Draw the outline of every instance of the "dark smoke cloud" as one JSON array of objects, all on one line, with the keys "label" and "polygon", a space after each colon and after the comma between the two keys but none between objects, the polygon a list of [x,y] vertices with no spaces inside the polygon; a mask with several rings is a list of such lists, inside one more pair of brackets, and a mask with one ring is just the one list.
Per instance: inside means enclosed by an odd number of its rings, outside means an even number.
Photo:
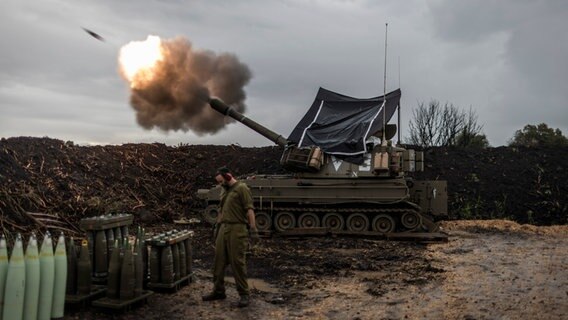
[{"label": "dark smoke cloud", "polygon": [[252,75],[248,67],[240,61],[235,55],[226,53],[218,55],[211,51],[193,49],[191,43],[183,37],[176,38],[162,41],[163,60],[157,63],[155,68],[156,72],[151,82],[143,88],[132,89],[130,101],[132,106],[136,111],[137,122],[143,127],[149,129],[156,127],[166,131],[171,130],[193,131],[198,134],[215,133],[225,126],[227,120],[208,105],[209,97],[218,97],[239,112],[244,112],[246,95],[243,88],[249,81]]}]

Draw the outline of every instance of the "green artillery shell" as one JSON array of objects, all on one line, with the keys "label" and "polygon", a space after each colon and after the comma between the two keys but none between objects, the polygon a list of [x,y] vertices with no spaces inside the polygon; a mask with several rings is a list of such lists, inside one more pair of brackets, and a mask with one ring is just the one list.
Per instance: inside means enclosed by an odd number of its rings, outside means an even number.
[{"label": "green artillery shell", "polygon": [[49,232],[47,231],[41,246],[40,257],[40,291],[39,300],[38,319],[50,319],[52,306],[55,271],[55,263],[53,253],[52,240]]},{"label": "green artillery shell", "polygon": [[180,279],[180,261],[179,248],[177,244],[178,243],[171,245],[172,249],[172,253],[174,268],[174,280],[176,281]]},{"label": "green artillery shell", "polygon": [[108,229],[104,232],[106,232],[107,244],[107,256],[110,262],[110,257],[111,257],[114,246],[114,233],[112,229]]},{"label": "green artillery shell", "polygon": [[5,289],[5,296],[3,314],[3,319],[22,319],[23,313],[24,302],[26,273],[25,268],[24,253],[22,239],[20,234],[18,234],[13,248],[8,267]]},{"label": "green artillery shell", "polygon": [[141,295],[143,290],[143,282],[144,270],[143,265],[142,248],[140,239],[142,235],[141,229],[139,227],[138,231],[133,254],[134,255],[135,273],[135,286],[134,295],[137,297]]},{"label": "green artillery shell", "polygon": [[185,277],[187,274],[187,263],[186,254],[185,241],[182,241],[177,244],[179,248],[179,265],[180,277]]},{"label": "green artillery shell", "polygon": [[191,274],[192,272],[192,248],[191,239],[189,238],[185,240],[184,239],[186,251],[186,262],[187,274]]},{"label": "green artillery shell", "polygon": [[161,253],[161,283],[169,284],[174,282],[174,266],[172,250],[171,246],[167,246],[162,248]]},{"label": "green artillery shell", "polygon": [[141,241],[141,246],[143,262],[143,283],[147,283],[148,273],[148,249],[146,245],[145,236],[145,230],[146,229],[142,228]]},{"label": "green artillery shell", "polygon": [[94,273],[94,268],[95,262],[94,258],[95,258],[94,248],[95,244],[95,237],[96,231],[87,231],[87,239],[88,247],[89,259],[91,266],[92,270],[90,271]]},{"label": "green artillery shell", "polygon": [[77,294],[77,250],[72,236],[67,247],[66,245],[67,251],[67,271],[66,290],[66,294],[73,295]]},{"label": "green artillery shell", "polygon": [[157,246],[151,246],[150,253],[149,261],[150,275],[150,283],[160,283],[161,277],[161,267],[160,256],[161,258],[160,248]]},{"label": "green artillery shell", "polygon": [[35,235],[32,233],[26,249],[25,258],[26,279],[24,305],[24,312],[23,319],[37,319],[39,298],[40,282],[40,267],[38,245]]},{"label": "green artillery shell", "polygon": [[81,246],[77,267],[77,293],[81,295],[85,295],[91,293],[91,269],[92,271],[91,261],[89,255],[88,244],[88,240],[83,240]]},{"label": "green artillery shell", "polygon": [[134,263],[132,251],[128,242],[126,242],[125,250],[123,259],[121,267],[120,290],[120,299],[125,300],[134,299],[135,276]]},{"label": "green artillery shell", "polygon": [[118,241],[118,246],[122,248],[124,243],[123,242],[123,235],[120,227],[117,227],[113,228],[114,235],[114,239],[117,239]]},{"label": "green artillery shell", "polygon": [[96,232],[95,244],[94,248],[95,252],[94,251],[95,257],[95,276],[106,276],[108,265],[107,247],[106,232],[101,230]]},{"label": "green artillery shell", "polygon": [[53,293],[53,298],[51,312],[51,318],[56,319],[63,318],[64,314],[65,295],[67,274],[67,260],[66,253],[65,240],[63,232],[61,232],[56,246],[54,255],[55,269],[55,273]]},{"label": "green artillery shell", "polygon": [[107,291],[107,297],[111,299],[118,299],[119,297],[120,279],[121,275],[120,271],[121,267],[120,254],[120,249],[118,246],[118,241],[119,240],[115,239],[114,244],[114,248],[110,259],[108,272]]},{"label": "green artillery shell", "polygon": [[3,233],[0,237],[0,320],[4,318],[2,316],[3,312],[4,300],[4,295],[6,279],[8,268],[8,252],[6,239],[5,239]]},{"label": "green artillery shell", "polygon": [[120,227],[123,238],[128,239],[129,234],[129,230],[128,226],[123,226],[121,227]]}]

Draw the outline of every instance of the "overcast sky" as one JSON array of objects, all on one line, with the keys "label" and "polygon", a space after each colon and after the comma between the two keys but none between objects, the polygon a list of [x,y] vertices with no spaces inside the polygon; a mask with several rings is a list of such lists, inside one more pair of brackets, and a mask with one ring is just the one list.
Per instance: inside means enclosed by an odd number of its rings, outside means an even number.
[{"label": "overcast sky", "polygon": [[[216,135],[198,136],[192,133],[146,130],[136,124],[135,113],[129,103],[129,89],[116,70],[119,47],[133,40],[144,40],[149,34],[164,38],[187,37],[196,48],[233,53],[253,71],[253,77],[246,87],[248,116],[287,137],[311,104],[320,86],[349,96],[364,98],[382,95],[383,85],[385,23],[389,22],[387,69],[387,92],[401,86],[403,137],[408,136],[407,132],[411,111],[420,102],[428,102],[433,99],[467,109],[471,106],[477,112],[479,121],[492,146],[505,145],[516,131],[527,124],[546,123],[568,135],[568,1],[503,0],[371,1],[312,0],[188,1],[162,0],[113,1],[1,0],[0,5],[0,137],[26,136],[49,137],[81,143],[118,144],[136,142],[160,142],[168,144],[239,144],[245,146],[271,145],[270,141],[235,122]],[[80,27],[91,29],[105,38],[107,42],[100,42],[86,34]]]}]

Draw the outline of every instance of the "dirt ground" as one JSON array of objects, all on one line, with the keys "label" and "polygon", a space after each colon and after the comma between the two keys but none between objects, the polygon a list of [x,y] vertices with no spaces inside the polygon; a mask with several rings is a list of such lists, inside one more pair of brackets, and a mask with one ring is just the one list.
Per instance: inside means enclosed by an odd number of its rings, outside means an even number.
[{"label": "dirt ground", "polygon": [[252,289],[252,302],[248,308],[240,309],[230,306],[238,297],[233,284],[228,286],[228,297],[225,301],[201,302],[201,296],[211,290],[210,269],[213,257],[209,230],[205,227],[195,227],[194,250],[194,263],[197,281],[174,293],[156,293],[148,299],[148,303],[121,315],[111,315],[88,309],[67,313],[67,319],[345,319],[565,319],[568,311],[568,226],[539,227],[502,220],[460,221],[442,222],[442,228],[450,234],[448,243],[424,244],[347,238],[265,239],[251,251],[249,262],[249,274]]}]

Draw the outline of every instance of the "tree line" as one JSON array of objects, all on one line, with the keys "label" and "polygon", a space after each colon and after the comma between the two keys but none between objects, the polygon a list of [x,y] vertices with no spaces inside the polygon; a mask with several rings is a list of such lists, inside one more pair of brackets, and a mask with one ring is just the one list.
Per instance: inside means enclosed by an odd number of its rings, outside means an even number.
[{"label": "tree line", "polygon": [[[477,114],[471,107],[467,110],[461,109],[450,103],[441,104],[438,100],[432,100],[427,104],[421,101],[413,111],[409,125],[409,136],[406,140],[408,144],[420,146],[424,148],[436,146],[451,146],[477,148],[486,148],[490,146],[489,142],[483,131],[483,125],[479,124]],[[558,128],[554,129],[544,123],[536,125],[528,124],[521,129],[516,131],[508,143],[509,146],[519,146],[534,147],[545,146],[549,147],[568,146],[568,140]]]}]

